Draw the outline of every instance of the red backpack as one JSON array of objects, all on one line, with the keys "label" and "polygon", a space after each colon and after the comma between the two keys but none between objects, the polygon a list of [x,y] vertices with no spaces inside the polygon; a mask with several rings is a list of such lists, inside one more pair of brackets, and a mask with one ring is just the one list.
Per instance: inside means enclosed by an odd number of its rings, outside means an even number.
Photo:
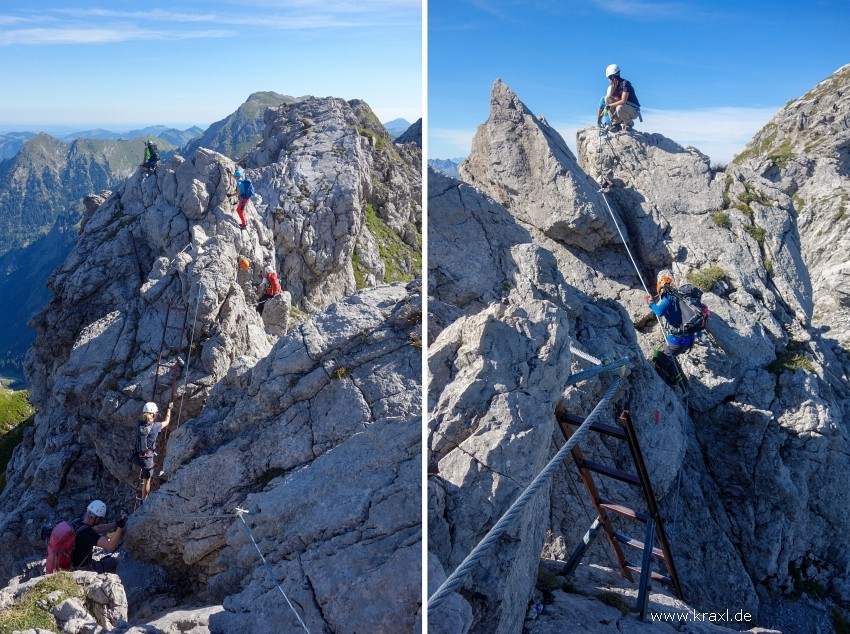
[{"label": "red backpack", "polygon": [[72,570],[72,555],[78,531],[85,525],[75,529],[69,522],[63,521],[56,525],[51,531],[48,542],[47,558],[45,567],[48,574],[58,570]]},{"label": "red backpack", "polygon": [[282,289],[281,288],[277,274],[273,272],[267,275],[267,278],[269,285],[267,292],[267,295],[274,296],[280,293]]}]

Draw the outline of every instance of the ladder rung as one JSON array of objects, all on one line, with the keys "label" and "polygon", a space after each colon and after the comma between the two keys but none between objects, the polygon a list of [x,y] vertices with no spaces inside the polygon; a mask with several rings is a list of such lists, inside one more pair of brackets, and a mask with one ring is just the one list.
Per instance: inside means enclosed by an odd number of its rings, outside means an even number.
[{"label": "ladder rung", "polygon": [[621,427],[609,425],[601,423],[594,423],[590,426],[590,430],[610,436],[625,440],[626,436],[625,432]]},{"label": "ladder rung", "polygon": [[[663,584],[670,586],[672,585],[672,581],[670,577],[661,574],[657,572],[653,571],[651,575],[652,580],[657,581]],[[626,562],[626,568],[633,572],[638,574],[642,574],[642,571],[640,567],[632,563]]]},{"label": "ladder rung", "polygon": [[[591,424],[590,430],[610,436],[625,440],[626,436],[625,432],[622,427],[596,422]],[[571,414],[561,413],[558,418],[563,422],[575,426],[579,426],[587,419]]]},{"label": "ladder rung", "polygon": [[645,523],[649,517],[644,513],[635,510],[620,504],[612,503],[600,498],[599,502],[599,506],[606,509],[628,518]]},{"label": "ladder rung", "polygon": [[579,468],[583,468],[612,478],[636,486],[641,486],[641,482],[637,476],[602,464],[587,460],[583,460],[578,463]]},{"label": "ladder rung", "polygon": [[[613,536],[621,543],[639,551],[643,551],[645,547],[644,543],[636,539],[631,538],[616,531],[613,531]],[[653,547],[652,553],[657,559],[665,560],[664,554],[660,549]]]}]

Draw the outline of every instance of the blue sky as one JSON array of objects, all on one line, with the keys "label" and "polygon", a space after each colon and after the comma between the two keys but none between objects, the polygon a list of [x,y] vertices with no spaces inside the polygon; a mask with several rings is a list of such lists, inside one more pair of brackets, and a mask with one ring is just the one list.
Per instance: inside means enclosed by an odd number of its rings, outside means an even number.
[{"label": "blue sky", "polygon": [[151,0],[140,2],[96,0],[77,2],[12,0],[0,4],[0,53],[6,86],[0,105],[0,132],[48,127],[117,129],[152,124],[204,127],[232,113],[252,92],[269,90],[294,96],[310,95],[365,99],[383,122],[400,116],[412,122],[422,115],[422,6],[420,0],[324,0],[320,3],[307,0],[185,0],[179,3]]},{"label": "blue sky", "polygon": [[430,0],[428,4],[428,157],[435,158],[466,156],[475,128],[488,118],[490,90],[495,79],[500,77],[536,115],[544,115],[575,151],[575,130],[595,123],[597,105],[607,86],[603,69],[614,62],[632,83],[643,107],[644,123],[636,123],[639,130],[659,132],[681,144],[695,146],[717,162],[727,163],[787,101],[798,98],[850,60],[850,4],[847,0],[797,1],[695,1],[659,2],[636,0]]}]

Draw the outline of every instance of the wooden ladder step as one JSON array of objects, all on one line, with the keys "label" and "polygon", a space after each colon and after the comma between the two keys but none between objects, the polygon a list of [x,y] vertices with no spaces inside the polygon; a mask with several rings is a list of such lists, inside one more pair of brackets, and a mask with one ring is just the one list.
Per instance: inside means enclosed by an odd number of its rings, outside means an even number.
[{"label": "wooden ladder step", "polygon": [[[589,428],[589,430],[609,436],[624,440],[626,439],[626,434],[624,429],[620,426],[604,424],[605,423],[593,422]],[[565,423],[575,426],[581,425],[586,420],[584,418],[570,414],[560,414],[560,420]]]},{"label": "wooden ladder step", "polygon": [[[644,552],[645,544],[637,539],[631,538],[616,531],[614,531],[613,536],[621,543],[639,551]],[[653,547],[652,552],[653,556],[663,561],[665,560],[663,552],[658,548]]]},{"label": "wooden ladder step", "polygon": [[599,506],[607,510],[609,510],[622,516],[634,520],[642,522],[645,524],[649,516],[646,514],[628,507],[624,505],[610,502],[601,498],[599,500]]},{"label": "wooden ladder step", "polygon": [[[657,581],[665,585],[672,586],[672,581],[670,577],[661,574],[657,572],[653,571],[651,574],[651,578],[653,581]],[[626,563],[627,569],[640,575],[642,572],[640,566],[627,562]]]},{"label": "wooden ladder step", "polygon": [[629,484],[640,487],[641,483],[640,479],[636,475],[629,473],[592,461],[584,459],[578,463],[579,468],[586,469]]}]

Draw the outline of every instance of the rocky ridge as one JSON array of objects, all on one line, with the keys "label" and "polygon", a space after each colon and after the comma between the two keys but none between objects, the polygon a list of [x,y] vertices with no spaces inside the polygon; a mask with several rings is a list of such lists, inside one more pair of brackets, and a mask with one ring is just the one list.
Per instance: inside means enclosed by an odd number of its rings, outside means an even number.
[{"label": "rocky ridge", "polygon": [[[577,160],[547,122],[531,113],[508,87],[497,81],[493,88],[490,119],[480,127],[460,174],[481,190],[429,172],[429,410],[430,414],[429,567],[433,578],[444,578],[485,534],[563,440],[553,425],[556,407],[585,416],[607,385],[603,377],[564,391],[565,377],[587,366],[562,352],[572,344],[602,359],[629,357],[633,366],[610,413],[612,421],[622,407],[631,411],[673,544],[674,556],[689,604],[758,610],[779,596],[800,592],[801,584],[816,584],[838,600],[847,601],[846,555],[833,545],[850,531],[845,513],[846,492],[836,485],[847,472],[848,358],[813,320],[811,257],[791,195],[776,184],[783,179],[739,164],[714,172],[707,157],[657,134],[635,133],[600,136],[594,128],[579,131]],[[514,632],[520,630],[542,548],[565,559],[586,529],[584,503],[573,474],[565,467],[510,535],[469,579],[434,625],[450,631]],[[692,279],[709,289],[703,299],[712,311],[712,331],[723,351],[696,347],[683,363],[692,388],[685,404],[662,383],[646,360],[660,340],[658,328],[645,306],[641,278],[652,283],[659,268],[672,268],[679,282]],[[846,188],[846,160],[838,150],[820,162],[823,183]],[[625,459],[619,447],[594,439],[585,449],[615,464]],[[639,279],[618,236],[615,220],[639,265]],[[594,181],[609,180],[610,215]],[[606,498],[629,500],[623,487],[606,487]]]},{"label": "rocky ridge", "polygon": [[[165,483],[130,520],[125,545],[130,556],[157,564],[190,583],[194,595],[225,609],[209,619],[211,632],[263,631],[269,622],[297,622],[270,581],[234,512],[238,505],[251,512],[246,518],[275,574],[311,628],[341,631],[395,631],[412,628],[418,616],[421,531],[418,506],[421,308],[417,283],[365,288],[334,284],[315,271],[303,281],[278,258],[283,237],[268,200],[290,209],[290,187],[303,183],[322,193],[319,205],[304,210],[299,222],[336,228],[320,242],[300,241],[316,261],[334,261],[351,276],[353,250],[368,226],[364,219],[372,200],[389,233],[419,218],[421,204],[406,197],[420,191],[419,176],[401,157],[414,164],[419,153],[405,146],[375,158],[377,144],[342,117],[370,112],[364,103],[309,99],[278,115],[315,113],[317,126],[293,146],[288,123],[267,115],[264,139],[248,172],[259,192],[249,209],[250,229],[241,232],[234,212],[235,164],[221,154],[201,148],[188,160],[176,155],[150,176],[137,173],[101,197],[90,199],[74,250],[49,279],[54,299],[32,319],[38,335],[26,361],[32,399],[39,413],[10,462],[0,505],[0,531],[11,540],[0,562],[8,578],[19,560],[44,551],[34,526],[79,515],[91,497],[101,497],[113,509],[130,505],[138,473],[127,459],[141,403],[150,398],[168,304],[190,308],[191,352],[177,361],[178,342],[166,338],[167,380],[177,372],[174,425],[165,462]],[[279,337],[254,308],[254,292],[264,265],[276,267],[293,299],[305,307],[303,288],[309,288],[316,316]],[[249,259],[251,270],[239,272],[237,255]],[[383,254],[363,250],[380,263]]]}]

